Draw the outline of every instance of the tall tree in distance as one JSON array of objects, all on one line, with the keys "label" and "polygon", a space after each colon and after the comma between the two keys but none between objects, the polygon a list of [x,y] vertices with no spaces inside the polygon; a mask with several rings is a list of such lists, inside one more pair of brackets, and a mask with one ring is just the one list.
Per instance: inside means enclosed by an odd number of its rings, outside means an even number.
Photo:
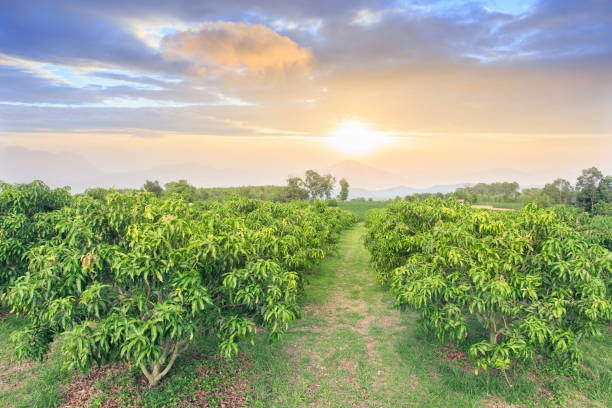
[{"label": "tall tree in distance", "polygon": [[329,199],[334,188],[336,180],[331,174],[327,174],[322,176],[314,170],[307,170],[305,173],[305,177],[303,182],[305,187],[308,191],[312,199],[318,198],[322,199],[324,197]]},{"label": "tall tree in distance", "polygon": [[599,185],[603,178],[603,175],[600,170],[595,167],[590,167],[592,168],[582,170],[582,175],[577,178],[576,188],[579,192],[577,198],[578,202],[581,203],[586,211],[591,211],[592,208],[596,201],[596,196]]},{"label": "tall tree in distance", "polygon": [[348,199],[349,189],[349,185],[348,181],[344,178],[342,178],[339,182],[341,189],[338,198],[341,201],[345,201]]},{"label": "tall tree in distance", "polygon": [[306,200],[309,196],[309,191],[303,188],[304,184],[303,180],[299,177],[289,177],[287,180],[287,190],[286,197],[288,201],[299,200]]},{"label": "tall tree in distance", "polygon": [[166,194],[170,195],[173,194],[178,194],[182,197],[189,202],[193,202],[197,200],[198,196],[197,188],[190,184],[184,179],[180,179],[182,180],[170,182],[165,184]]},{"label": "tall tree in distance", "polygon": [[330,174],[325,174],[327,175],[322,176],[322,181],[321,190],[325,196],[326,199],[330,199],[333,190],[336,182],[336,178]]},{"label": "tall tree in distance", "polygon": [[559,178],[550,183],[545,185],[543,189],[543,193],[549,196],[552,203],[557,204],[568,204],[570,200],[573,191],[573,187],[570,182],[564,179]]},{"label": "tall tree in distance", "polygon": [[146,192],[150,192],[157,196],[157,197],[161,197],[162,194],[164,190],[163,189],[158,180],[153,181],[147,180],[144,185],[143,184],[142,190]]}]

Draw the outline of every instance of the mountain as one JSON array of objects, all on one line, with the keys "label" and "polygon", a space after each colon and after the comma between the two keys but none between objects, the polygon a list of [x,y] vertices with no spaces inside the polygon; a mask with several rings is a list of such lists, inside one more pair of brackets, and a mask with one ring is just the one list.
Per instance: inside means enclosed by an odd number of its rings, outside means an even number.
[{"label": "mountain", "polygon": [[324,174],[329,173],[335,176],[337,180],[345,178],[349,181],[351,188],[371,189],[392,188],[406,184],[406,180],[402,176],[372,167],[354,160],[347,160],[316,171]]},{"label": "mountain", "polygon": [[9,146],[0,149],[0,180],[12,183],[19,183],[30,182],[34,180],[41,180],[53,187],[70,186],[77,191],[81,191],[85,186],[91,186],[92,181],[100,180],[106,175],[81,156],[68,152],[55,153],[44,151],[31,150],[23,147]]},{"label": "mountain", "polygon": [[[225,169],[221,170],[197,163],[186,163],[170,165],[163,165],[141,170],[125,172],[105,172],[97,168],[86,159],[78,154],[67,152],[54,153],[46,151],[33,150],[22,147],[0,147],[0,180],[12,183],[23,183],[35,180],[41,180],[52,187],[70,186],[75,193],[81,192],[88,188],[93,187],[139,188],[147,180],[158,180],[162,185],[170,181],[186,179],[192,184],[199,187],[217,187],[256,184],[266,184],[270,181],[258,175],[239,170]],[[281,185],[284,180],[280,178],[277,182]]]},{"label": "mountain", "polygon": [[453,184],[449,185],[437,185],[426,188],[414,188],[403,186],[397,186],[392,188],[375,190],[371,190],[360,188],[353,188],[349,187],[349,199],[362,197],[365,198],[371,198],[375,200],[381,200],[392,199],[398,196],[403,197],[410,194],[423,193],[444,193],[453,192],[458,188],[465,186],[465,184]]}]

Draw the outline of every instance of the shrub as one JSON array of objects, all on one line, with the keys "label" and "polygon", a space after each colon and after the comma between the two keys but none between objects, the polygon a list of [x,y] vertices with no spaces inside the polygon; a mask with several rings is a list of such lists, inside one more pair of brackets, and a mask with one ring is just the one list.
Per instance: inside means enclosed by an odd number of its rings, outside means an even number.
[{"label": "shrub", "polygon": [[577,344],[583,337],[600,333],[598,324],[611,318],[610,281],[612,257],[609,251],[598,245],[590,245],[581,234],[564,222],[551,210],[543,210],[530,203],[521,212],[496,212],[461,206],[456,201],[431,199],[424,202],[394,203],[386,210],[370,214],[366,244],[372,255],[372,263],[378,272],[380,281],[389,285],[398,305],[420,311],[420,326],[440,340],[466,344],[478,367],[485,370],[491,367],[504,371],[510,366],[513,359],[521,360],[533,358],[535,353],[550,355],[575,365],[581,357]]},{"label": "shrub", "polygon": [[13,336],[17,358],[43,358],[52,340],[63,333],[62,349],[69,365],[83,367],[118,359],[138,366],[152,387],[170,370],[178,355],[184,351],[198,333],[214,333],[220,338],[220,352],[228,358],[237,353],[241,340],[252,340],[257,326],[265,328],[271,340],[281,338],[292,320],[299,316],[297,297],[303,271],[333,249],[338,231],[354,222],[354,216],[337,209],[296,203],[285,205],[238,198],[222,203],[193,206],[179,198],[159,199],[149,193],[110,193],[103,202],[85,195],[75,199],[72,206],[63,211],[56,227],[58,234],[29,252],[29,272],[18,279],[5,297],[13,310],[28,316],[31,325]]}]

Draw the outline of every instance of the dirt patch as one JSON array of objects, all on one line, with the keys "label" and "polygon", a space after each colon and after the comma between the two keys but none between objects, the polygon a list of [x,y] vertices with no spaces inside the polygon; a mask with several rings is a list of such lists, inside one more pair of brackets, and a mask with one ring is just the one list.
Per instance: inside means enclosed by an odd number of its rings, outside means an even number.
[{"label": "dirt patch", "polygon": [[462,370],[468,372],[473,372],[475,368],[472,363],[472,362],[468,357],[465,352],[457,349],[455,345],[451,344],[447,344],[440,349],[440,351],[448,361],[452,361]]},{"label": "dirt patch", "polygon": [[526,406],[521,405],[509,404],[501,400],[497,397],[489,395],[480,399],[477,406],[485,408],[522,408]]},{"label": "dirt patch", "polygon": [[[69,384],[64,394],[62,403],[58,406],[61,408],[76,407],[86,407],[97,396],[102,392],[96,387],[99,380],[104,380],[114,373],[127,369],[127,366],[120,364],[115,365],[92,368],[87,374],[77,374],[73,375]],[[118,408],[122,406],[111,396],[99,406],[106,408]]]},{"label": "dirt patch", "polygon": [[341,360],[339,366],[341,366],[339,367],[348,371],[352,374],[354,374],[357,366],[356,362],[349,360],[343,360],[345,359]]},{"label": "dirt patch", "polygon": [[[241,354],[237,358],[239,362],[228,376],[232,380],[213,391],[198,389],[191,394],[185,396],[185,400],[178,404],[179,408],[196,407],[210,407],[209,401],[219,401],[213,405],[225,408],[232,408],[244,406],[250,385],[244,374],[253,363]],[[85,407],[94,402],[102,392],[97,386],[99,381],[106,380],[115,374],[130,369],[126,364],[116,364],[93,368],[87,374],[77,374],[73,376],[65,392],[63,401],[59,407],[64,408]],[[145,394],[149,388],[143,378],[130,385],[120,384],[105,391],[105,399],[99,406],[105,408],[118,408],[124,405],[120,394],[129,395],[137,396]],[[197,377],[210,377],[216,374],[215,369],[200,366],[196,368]],[[206,357],[208,356],[195,355],[194,359],[202,360],[209,359],[221,359],[217,356]],[[132,406],[139,407],[138,401],[130,401]],[[127,391],[125,387],[132,387]],[[167,381],[167,377],[161,382]]]},{"label": "dirt patch", "polygon": [[10,384],[10,380],[7,381],[7,377],[10,377],[17,373],[30,370],[38,364],[38,361],[25,360],[20,363],[16,360],[8,361],[8,367],[0,366],[0,391],[6,391],[12,388],[18,388],[22,385],[20,380],[17,384]]},{"label": "dirt patch", "polygon": [[393,313],[391,313],[376,317],[376,325],[385,329],[397,328],[397,327],[401,326],[402,322],[402,318],[398,312],[394,310]]},{"label": "dirt patch", "polygon": [[583,407],[598,408],[602,408],[606,406],[598,401],[594,401],[589,399],[584,395],[580,393],[580,394],[575,395],[573,399],[571,399],[567,402],[567,406],[570,407],[582,408]]},{"label": "dirt patch", "polygon": [[308,389],[307,389],[305,394],[310,397],[310,396],[314,396],[319,388],[320,388],[320,384],[312,384],[308,386]]}]

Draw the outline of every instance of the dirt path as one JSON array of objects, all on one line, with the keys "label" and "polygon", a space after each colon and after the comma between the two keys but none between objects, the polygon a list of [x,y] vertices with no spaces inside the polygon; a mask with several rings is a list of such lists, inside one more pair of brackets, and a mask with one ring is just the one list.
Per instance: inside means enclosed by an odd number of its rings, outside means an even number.
[{"label": "dirt path", "polygon": [[[338,253],[326,259],[306,287],[307,298],[302,318],[293,328],[280,352],[284,353],[286,366],[271,363],[272,376],[258,382],[260,397],[266,402],[256,401],[255,405],[267,406],[366,407],[409,406],[419,392],[418,380],[412,369],[398,353],[396,343],[398,338],[414,327],[414,320],[395,309],[388,293],[377,284],[368,262],[369,256],[362,243],[364,227],[360,224],[344,234],[339,246]],[[259,360],[267,358],[263,354]]]}]

